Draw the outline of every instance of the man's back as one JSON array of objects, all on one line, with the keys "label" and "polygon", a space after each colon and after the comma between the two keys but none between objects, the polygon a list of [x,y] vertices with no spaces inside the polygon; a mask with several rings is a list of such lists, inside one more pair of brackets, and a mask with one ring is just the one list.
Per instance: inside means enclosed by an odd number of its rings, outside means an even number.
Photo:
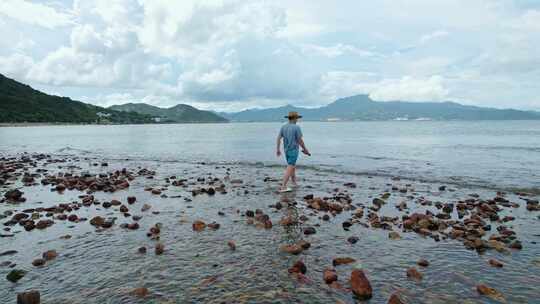
[{"label": "man's back", "polygon": [[302,134],[301,130],[299,126],[293,123],[288,123],[284,125],[283,125],[280,131],[280,134],[282,138],[283,136],[284,149],[285,151],[292,150],[298,150],[299,146],[299,140],[301,139],[302,135]]}]

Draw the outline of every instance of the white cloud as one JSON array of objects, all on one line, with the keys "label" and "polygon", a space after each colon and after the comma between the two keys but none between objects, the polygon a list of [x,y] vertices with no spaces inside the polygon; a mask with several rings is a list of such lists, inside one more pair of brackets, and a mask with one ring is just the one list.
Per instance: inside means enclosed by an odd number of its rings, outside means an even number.
[{"label": "white cloud", "polygon": [[145,101],[166,106],[181,102],[222,109],[240,109],[244,107],[282,105],[288,103],[309,106],[320,105],[344,96],[363,93],[379,99],[442,100],[456,98],[480,105],[531,107],[539,104],[540,60],[540,4],[524,6],[514,0],[410,0],[406,5],[397,5],[395,0],[365,1],[345,1],[338,6],[331,2],[317,1],[214,0],[210,1],[124,0],[24,1],[0,0],[0,72],[72,97],[107,104],[115,100]]},{"label": "white cloud", "polygon": [[450,34],[446,31],[440,30],[433,32],[422,36],[420,39],[420,43],[423,44],[424,44],[432,40],[447,36]]},{"label": "white cloud", "polygon": [[23,0],[2,0],[0,3],[0,14],[3,14],[9,17],[28,24],[36,25],[50,29],[53,29],[57,27],[69,25],[73,23],[72,16],[65,12],[61,12],[51,7],[46,5]]},{"label": "white cloud", "polygon": [[405,76],[399,79],[385,79],[378,83],[374,90],[371,91],[369,95],[372,99],[380,101],[394,101],[398,100],[413,101],[444,101],[448,97],[449,91],[444,86],[442,77],[438,76],[434,76],[424,79],[414,78],[409,76]]}]

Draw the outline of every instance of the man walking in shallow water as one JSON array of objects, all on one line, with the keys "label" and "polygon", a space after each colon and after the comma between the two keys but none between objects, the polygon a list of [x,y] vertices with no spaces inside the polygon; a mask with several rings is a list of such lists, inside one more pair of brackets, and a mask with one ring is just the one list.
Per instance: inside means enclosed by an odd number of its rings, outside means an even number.
[{"label": "man walking in shallow water", "polygon": [[299,147],[301,147],[304,154],[310,156],[311,154],[305,146],[302,136],[302,132],[300,128],[296,123],[302,117],[296,112],[291,112],[284,118],[288,118],[288,123],[281,127],[277,140],[277,149],[276,153],[279,158],[281,155],[281,141],[283,138],[283,145],[287,166],[283,179],[280,192],[288,192],[293,190],[287,186],[289,179],[291,179],[293,186],[297,187],[296,172],[296,164],[299,153]]}]

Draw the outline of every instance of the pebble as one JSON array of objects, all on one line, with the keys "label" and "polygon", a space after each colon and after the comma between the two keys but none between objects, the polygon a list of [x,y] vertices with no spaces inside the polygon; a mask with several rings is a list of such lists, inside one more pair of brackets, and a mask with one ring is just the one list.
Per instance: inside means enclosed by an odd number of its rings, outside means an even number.
[{"label": "pebble", "polygon": [[304,274],[307,272],[307,268],[305,264],[301,261],[297,261],[291,268],[289,268],[288,272],[291,273],[299,273]]},{"label": "pebble", "polygon": [[490,265],[494,267],[501,268],[505,265],[501,262],[495,259],[490,259],[489,262]]},{"label": "pebble", "polygon": [[55,259],[57,256],[57,252],[54,250],[48,250],[42,254],[43,259],[47,261],[49,261]]},{"label": "pebble", "polygon": [[323,272],[323,280],[324,280],[326,284],[330,284],[336,281],[337,281],[338,278],[336,270],[333,268],[326,268]]},{"label": "pebble", "polygon": [[418,265],[423,267],[427,267],[429,266],[429,262],[425,259],[421,259],[417,261],[417,263]]},{"label": "pebble", "polygon": [[229,240],[227,243],[227,244],[230,249],[230,250],[235,251],[236,249],[236,244],[233,240]]},{"label": "pebble", "polygon": [[423,276],[416,268],[412,267],[406,270],[407,277],[408,277],[416,281],[421,281],[423,277]]},{"label": "pebble", "polygon": [[45,265],[46,261],[45,259],[39,258],[37,259],[35,259],[32,263],[32,265],[37,267]]}]

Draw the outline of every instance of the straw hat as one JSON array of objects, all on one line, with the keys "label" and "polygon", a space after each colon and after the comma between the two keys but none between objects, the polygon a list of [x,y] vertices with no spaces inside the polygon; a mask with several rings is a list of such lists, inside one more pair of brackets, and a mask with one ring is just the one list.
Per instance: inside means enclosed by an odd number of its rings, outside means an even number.
[{"label": "straw hat", "polygon": [[302,116],[297,113],[299,112],[290,111],[292,112],[289,112],[287,116],[284,117],[290,119],[295,119],[302,118]]}]

